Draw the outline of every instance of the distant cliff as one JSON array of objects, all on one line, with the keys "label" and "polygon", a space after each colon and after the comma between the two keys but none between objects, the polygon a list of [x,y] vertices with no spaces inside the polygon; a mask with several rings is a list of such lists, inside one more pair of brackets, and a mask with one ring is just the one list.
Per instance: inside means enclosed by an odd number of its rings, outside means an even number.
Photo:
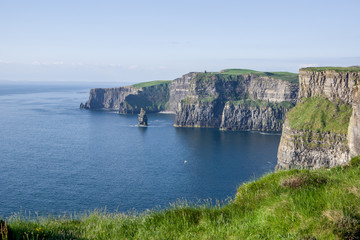
[{"label": "distant cliff", "polygon": [[86,109],[99,109],[116,110],[123,114],[136,114],[140,112],[141,108],[148,112],[157,112],[166,110],[169,100],[169,88],[168,86],[170,81],[152,81],[154,82],[149,82],[137,84],[130,86],[114,88],[99,88],[91,89],[88,100],[82,107]]},{"label": "distant cliff", "polygon": [[155,112],[164,111],[171,112],[176,114],[174,127],[204,127],[219,128],[223,130],[248,130],[271,131],[280,131],[287,111],[296,104],[298,91],[298,75],[293,73],[279,72],[274,73],[268,72],[261,72],[244,69],[222,70],[218,73],[200,73],[192,72],[172,81],[158,81],[143,83],[125,87],[100,89],[91,89],[89,100],[80,107],[88,109],[108,109],[117,110],[121,113],[139,113],[141,108],[148,112]]},{"label": "distant cliff", "polygon": [[288,114],[284,125],[278,153],[278,160],[277,169],[302,168],[311,168],[332,167],[348,163],[351,157],[360,154],[359,142],[360,138],[360,120],[359,105],[360,103],[358,85],[360,81],[360,69],[356,68],[306,68],[300,69],[299,82],[299,102]]},{"label": "distant cliff", "polygon": [[204,127],[219,128],[223,130],[248,130],[271,131],[281,131],[281,127],[287,111],[296,103],[298,91],[297,75],[289,73],[266,73],[248,70],[227,70],[220,73],[199,73],[190,81],[187,96],[178,105],[175,121],[175,126],[180,127]]}]

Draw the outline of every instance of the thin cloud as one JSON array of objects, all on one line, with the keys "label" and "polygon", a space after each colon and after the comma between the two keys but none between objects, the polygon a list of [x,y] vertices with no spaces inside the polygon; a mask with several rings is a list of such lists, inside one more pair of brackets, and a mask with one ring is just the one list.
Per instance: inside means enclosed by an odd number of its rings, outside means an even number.
[{"label": "thin cloud", "polygon": [[320,65],[318,64],[300,64],[299,67],[300,68],[314,67],[318,67]]},{"label": "thin cloud", "polygon": [[130,65],[128,68],[132,70],[138,69],[139,67],[139,65],[135,64],[134,65]]}]

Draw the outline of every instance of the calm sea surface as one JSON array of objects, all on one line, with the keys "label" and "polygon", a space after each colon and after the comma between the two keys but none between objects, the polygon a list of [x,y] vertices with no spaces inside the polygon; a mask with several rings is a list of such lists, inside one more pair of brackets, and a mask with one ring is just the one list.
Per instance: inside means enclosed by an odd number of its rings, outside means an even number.
[{"label": "calm sea surface", "polygon": [[62,86],[24,86],[0,85],[0,216],[8,216],[16,212],[33,211],[42,214],[59,214],[92,210],[96,208],[121,211],[134,210],[141,211],[158,207],[167,207],[172,202],[182,199],[193,201],[200,199],[224,200],[235,195],[237,187],[244,181],[248,181],[274,169],[276,162],[276,156],[280,135],[269,135],[247,132],[227,132],[211,129],[173,128],[174,116],[163,114],[149,114],[149,128],[137,128],[137,116],[129,115],[120,115],[115,112],[80,110],[79,104],[87,100],[90,87]]}]

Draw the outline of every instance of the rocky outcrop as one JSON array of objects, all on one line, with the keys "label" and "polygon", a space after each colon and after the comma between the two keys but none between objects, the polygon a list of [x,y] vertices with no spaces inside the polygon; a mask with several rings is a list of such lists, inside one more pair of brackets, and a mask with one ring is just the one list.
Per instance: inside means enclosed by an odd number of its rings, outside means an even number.
[{"label": "rocky outcrop", "polygon": [[167,109],[166,108],[167,111],[175,113],[178,108],[178,105],[182,99],[186,98],[188,94],[190,82],[194,79],[197,73],[193,72],[186,74],[181,77],[174,80],[169,84],[169,92],[170,94],[169,99],[169,103]]},{"label": "rocky outcrop", "polygon": [[296,83],[291,83],[284,80],[253,74],[235,75],[198,73],[190,82],[187,97],[180,102],[176,114],[174,127],[207,127],[220,128],[224,130],[249,130],[272,131],[280,131],[286,113],[293,105],[296,101],[298,88]]},{"label": "rocky outcrop", "polygon": [[354,86],[353,89],[353,101],[352,105],[353,111],[350,120],[348,132],[350,154],[350,158],[355,156],[360,155],[360,87],[358,86]]},{"label": "rocky outcrop", "polygon": [[193,100],[188,99],[181,101],[180,110],[176,114],[174,127],[195,127],[218,128],[221,123],[221,117],[222,111],[224,107],[224,103],[221,101],[198,101],[190,102]]},{"label": "rocky outcrop", "polygon": [[146,113],[146,112],[142,107],[138,116],[138,125],[141,126],[147,126],[148,124],[148,119]]},{"label": "rocky outcrop", "polygon": [[90,109],[99,110],[97,109],[116,110],[120,112],[118,113],[125,114],[129,113],[134,114],[139,113],[141,108],[143,108],[148,112],[156,112],[163,111],[166,109],[169,98],[169,94],[168,83],[161,83],[163,84],[152,85],[154,86],[140,87],[130,86],[114,88],[99,88],[91,89],[90,92],[88,101],[82,107],[86,109]]},{"label": "rocky outcrop", "polygon": [[222,113],[220,128],[222,130],[249,130],[249,129],[257,131],[281,131],[283,122],[282,120],[285,119],[285,114],[293,105],[288,102],[288,104],[283,104],[263,102],[264,103],[253,101],[244,101],[232,102],[230,101],[226,103]]},{"label": "rocky outcrop", "polygon": [[[249,70],[244,71],[253,73],[229,74],[224,71],[217,73],[201,73],[191,72],[170,82],[160,83],[156,82],[116,88],[91,89],[89,99],[81,108],[90,109],[105,109],[116,110],[123,114],[134,114],[139,113],[141,108],[148,112],[168,111],[176,114],[174,126],[183,127],[205,127],[220,128],[224,130],[248,130],[271,131],[280,131],[285,114],[296,102],[298,91],[297,76],[296,74],[291,74],[292,82],[273,77],[274,73],[266,73]],[[239,105],[239,100],[247,100]],[[287,75],[289,73],[280,73]]]},{"label": "rocky outcrop", "polygon": [[[351,157],[360,154],[359,139],[360,141],[360,119],[359,106],[360,102],[358,90],[360,71],[349,68],[317,68],[313,69],[301,69],[299,77],[299,101],[314,101],[311,99],[321,98],[330,100],[337,109],[331,116],[334,120],[328,121],[327,109],[322,109],[325,105],[308,104],[307,113],[300,111],[297,117],[302,118],[310,112],[320,119],[319,123],[315,123],[315,117],[307,120],[300,127],[296,121],[292,126],[289,120],[292,113],[297,111],[301,107],[300,103],[291,110],[283,126],[283,130],[278,151],[278,158],[277,169],[302,168],[328,168],[348,163]],[[316,125],[316,128],[307,127],[313,124]],[[345,129],[340,132],[339,127]],[[334,124],[335,120],[339,123]],[[352,116],[351,113],[351,105],[352,107]]]},{"label": "rocky outcrop", "polygon": [[359,82],[360,76],[360,72],[335,71],[335,70],[314,71],[310,71],[306,69],[300,69],[299,82],[299,99],[304,98],[315,96],[324,96],[333,102],[340,100],[348,103],[352,103],[353,97],[353,87]]},{"label": "rocky outcrop", "polygon": [[349,150],[347,142],[347,136],[343,134],[339,134],[328,132],[327,133],[302,130],[296,130],[291,128],[288,120],[286,120],[283,126],[283,129],[278,151],[278,162],[276,168],[277,170],[294,168],[309,169],[328,168],[347,163],[349,156]]},{"label": "rocky outcrop", "polygon": [[89,94],[89,98],[87,102],[84,104],[84,108],[87,109],[99,109],[118,110],[120,107],[121,102],[123,102],[128,95],[133,94],[133,95],[138,93],[139,89],[129,86],[125,86],[127,87],[107,88],[99,88],[91,89]]}]

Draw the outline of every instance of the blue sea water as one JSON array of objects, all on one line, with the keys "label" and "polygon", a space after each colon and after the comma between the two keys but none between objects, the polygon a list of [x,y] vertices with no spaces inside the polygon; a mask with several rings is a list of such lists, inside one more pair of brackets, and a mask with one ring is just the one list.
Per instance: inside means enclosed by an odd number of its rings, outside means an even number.
[{"label": "blue sea water", "polygon": [[80,102],[85,102],[88,97],[90,86],[36,86],[0,85],[0,216],[7,216],[17,212],[29,211],[47,214],[79,213],[90,210],[105,208],[110,211],[126,211],[131,210],[142,211],[159,207],[167,207],[171,203],[183,198],[192,201],[207,199],[223,201],[229,197],[234,197],[238,186],[242,183],[258,177],[274,169],[276,162],[276,154],[280,138],[280,134],[264,134],[253,132],[242,132],[220,131],[216,129],[173,128],[174,115],[160,114],[149,114],[149,128],[137,128],[137,115],[120,115],[115,112],[83,110],[79,109]]}]

